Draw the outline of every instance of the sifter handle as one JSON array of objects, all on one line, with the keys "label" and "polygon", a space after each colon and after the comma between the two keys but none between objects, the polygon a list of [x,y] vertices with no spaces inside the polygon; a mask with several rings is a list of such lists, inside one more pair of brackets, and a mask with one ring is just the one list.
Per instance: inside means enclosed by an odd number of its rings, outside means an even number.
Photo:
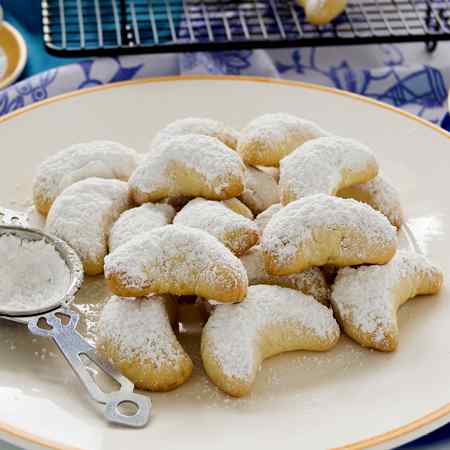
[{"label": "sifter handle", "polygon": [[[28,328],[33,334],[52,338],[90,395],[92,399],[101,404],[105,404],[104,415],[109,422],[136,428],[144,427],[149,421],[151,409],[151,402],[148,397],[134,393],[134,384],[124,376],[107,361],[99,356],[93,347],[76,331],[79,315],[67,308],[63,308],[40,316],[33,317],[28,323]],[[98,385],[88,371],[81,359],[82,354],[114,379],[120,386],[120,390],[110,393],[104,392]],[[123,403],[133,404],[135,411],[132,415],[123,414],[119,408]],[[63,325],[62,318],[68,318],[68,323]]]}]

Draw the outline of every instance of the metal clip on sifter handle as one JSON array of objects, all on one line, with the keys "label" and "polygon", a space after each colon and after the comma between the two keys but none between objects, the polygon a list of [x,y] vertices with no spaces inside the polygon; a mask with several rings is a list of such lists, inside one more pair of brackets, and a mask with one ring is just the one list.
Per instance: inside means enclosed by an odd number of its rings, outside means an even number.
[{"label": "metal clip on sifter handle", "polygon": [[[148,422],[150,414],[151,404],[149,398],[133,393],[134,385],[107,361],[96,354],[96,350],[75,330],[80,316],[65,306],[56,311],[40,316],[33,317],[28,323],[28,328],[33,334],[52,338],[76,374],[87,390],[92,399],[101,404],[105,404],[104,417],[110,422],[136,428],[145,426]],[[81,358],[82,356],[86,357],[121,385],[118,391],[107,393],[100,389],[87,369]],[[123,414],[118,407],[124,404],[132,405],[136,411],[131,415]],[[65,325],[63,319],[68,320]]]}]

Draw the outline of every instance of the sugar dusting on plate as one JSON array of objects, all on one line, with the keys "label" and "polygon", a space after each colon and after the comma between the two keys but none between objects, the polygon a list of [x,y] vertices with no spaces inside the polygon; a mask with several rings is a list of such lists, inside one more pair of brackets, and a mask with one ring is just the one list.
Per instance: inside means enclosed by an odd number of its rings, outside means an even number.
[{"label": "sugar dusting on plate", "polygon": [[70,272],[64,261],[52,245],[43,240],[34,241],[26,240],[10,234],[0,235],[0,310],[12,313],[19,313],[49,307],[64,297],[70,282]]}]

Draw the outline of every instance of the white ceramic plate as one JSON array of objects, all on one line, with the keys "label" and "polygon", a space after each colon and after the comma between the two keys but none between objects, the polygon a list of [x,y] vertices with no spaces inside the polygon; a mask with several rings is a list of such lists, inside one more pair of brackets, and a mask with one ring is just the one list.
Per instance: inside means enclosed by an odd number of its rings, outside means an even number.
[{"label": "white ceramic plate", "polygon": [[[390,447],[419,436],[447,422],[450,416],[450,296],[446,285],[439,296],[417,298],[400,311],[401,343],[396,353],[384,354],[363,349],[344,337],[333,351],[322,354],[299,352],[279,356],[265,362],[254,390],[248,398],[238,400],[227,397],[210,384],[202,371],[198,356],[199,336],[184,336],[183,341],[195,359],[196,369],[188,383],[171,393],[153,395],[154,415],[148,427],[139,431],[108,426],[52,344],[43,338],[31,338],[23,327],[5,322],[0,325],[0,428],[3,438],[30,448],[42,447],[117,450],[140,448],[199,450],[208,449],[318,449],[332,447],[361,448],[369,446]],[[69,144],[99,138],[115,139],[144,151],[151,136],[166,123],[183,116],[211,116],[239,128],[262,112],[283,111],[310,118],[334,133],[359,139],[369,144],[376,153],[383,171],[399,189],[414,239],[402,232],[401,245],[422,250],[448,273],[450,266],[450,210],[449,193],[450,135],[425,122],[389,107],[355,96],[311,85],[255,79],[184,79],[145,80],[105,87],[61,97],[15,113],[0,120],[0,204],[23,209],[29,203],[33,173],[40,160]],[[107,295],[102,278],[89,281],[77,299],[78,307],[84,314],[82,332],[92,337],[96,313]]]}]

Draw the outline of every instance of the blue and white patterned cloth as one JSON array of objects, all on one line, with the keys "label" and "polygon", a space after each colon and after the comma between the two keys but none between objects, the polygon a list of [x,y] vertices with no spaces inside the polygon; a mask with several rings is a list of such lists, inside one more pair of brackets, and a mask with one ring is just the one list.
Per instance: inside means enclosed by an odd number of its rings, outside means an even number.
[{"label": "blue and white patterned cloth", "polygon": [[0,92],[0,115],[52,96],[79,89],[119,81],[145,77],[183,74],[254,75],[305,81],[335,87],[383,101],[414,113],[435,123],[442,122],[447,106],[447,95],[450,84],[450,42],[441,42],[434,54],[428,54],[423,44],[381,45],[345,47],[286,49],[265,51],[261,50],[245,50],[224,52],[126,56],[81,61],[51,69],[24,80]]},{"label": "blue and white patterned cloth", "polygon": [[[435,123],[440,123],[450,131],[450,117],[445,115],[447,108],[447,94],[450,83],[450,43],[440,43],[434,54],[427,54],[423,44],[383,45],[378,46],[287,49],[266,51],[258,50],[246,50],[225,52],[127,56],[80,61],[50,69],[28,78],[0,92],[0,116],[30,104],[62,93],[114,82],[152,76],[209,74],[224,75],[254,75],[305,81],[335,87],[383,101],[416,114]],[[411,449],[433,449],[450,448],[450,425],[430,435],[403,447]],[[15,450],[12,446],[0,442],[0,449]]]}]

